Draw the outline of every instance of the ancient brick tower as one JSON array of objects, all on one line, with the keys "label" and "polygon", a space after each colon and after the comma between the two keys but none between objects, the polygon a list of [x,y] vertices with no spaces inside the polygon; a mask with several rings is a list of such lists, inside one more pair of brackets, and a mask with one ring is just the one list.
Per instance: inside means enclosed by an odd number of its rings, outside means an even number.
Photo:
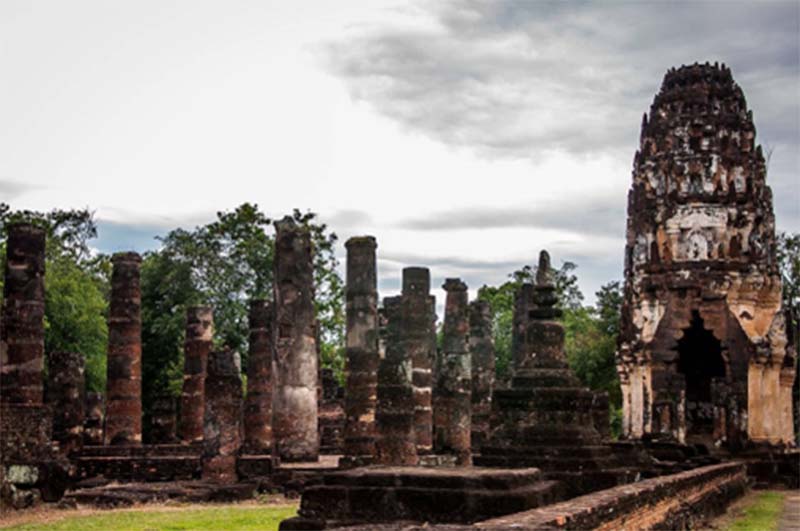
[{"label": "ancient brick tower", "polygon": [[617,364],[623,392],[623,428],[626,435],[635,439],[647,434],[660,434],[680,441],[714,443],[736,448],[747,441],[793,443],[791,387],[795,376],[793,349],[787,344],[785,319],[781,306],[781,280],[777,269],[774,219],[771,190],[765,183],[766,168],[762,150],[755,142],[755,127],[743,93],[726,66],[696,65],[669,70],[642,126],[640,147],[634,158],[633,185],[629,193],[625,274],[625,292]]}]

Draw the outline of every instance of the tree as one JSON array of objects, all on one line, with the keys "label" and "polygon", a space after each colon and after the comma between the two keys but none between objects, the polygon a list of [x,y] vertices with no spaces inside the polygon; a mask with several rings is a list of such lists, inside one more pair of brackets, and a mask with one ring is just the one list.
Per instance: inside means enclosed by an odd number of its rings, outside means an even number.
[{"label": "tree", "polygon": [[[787,327],[795,348],[795,353],[800,353],[800,233],[789,234],[784,232],[779,234],[777,240],[777,260],[782,279],[782,303],[788,318]],[[797,406],[800,402],[800,375],[795,380],[793,387],[794,417],[796,439],[800,440],[800,412]],[[796,373],[800,368],[797,358],[795,358],[795,367]]]},{"label": "tree", "polygon": [[[87,209],[79,210],[54,210],[47,213],[31,211],[12,211],[9,205],[0,202],[0,253],[4,261],[8,225],[17,222],[28,222],[44,228],[46,232],[45,297],[45,356],[54,351],[68,351],[79,352],[84,356],[86,368],[86,385],[88,390],[101,392],[105,390],[106,374],[107,324],[105,318],[108,306],[106,298],[110,268],[107,258],[101,255],[93,255],[88,242],[97,235],[97,231],[93,213]],[[0,278],[0,289],[4,279]]]}]

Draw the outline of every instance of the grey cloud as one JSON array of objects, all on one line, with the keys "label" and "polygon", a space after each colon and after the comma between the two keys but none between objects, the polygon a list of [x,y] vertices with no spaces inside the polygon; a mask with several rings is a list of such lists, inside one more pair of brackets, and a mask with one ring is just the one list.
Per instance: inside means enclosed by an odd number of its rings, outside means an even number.
[{"label": "grey cloud", "polygon": [[0,180],[0,202],[7,202],[12,201],[27,192],[36,188],[36,187],[28,184],[10,180]]},{"label": "grey cloud", "polygon": [[399,226],[406,229],[423,231],[512,228],[526,228],[557,229],[590,235],[622,238],[625,230],[626,208],[625,195],[619,197],[562,201],[545,204],[506,208],[498,207],[481,207],[461,208],[435,213],[422,218],[411,219],[400,222]]},{"label": "grey cloud", "polygon": [[640,116],[648,107],[665,71],[672,66],[704,60],[727,62],[751,99],[760,103],[756,118],[762,132],[774,128],[779,136],[796,135],[797,100],[784,97],[776,102],[770,94],[796,94],[798,61],[798,4],[794,2],[745,3],[737,2],[584,3],[512,1],[487,2],[458,0],[424,6],[431,23],[414,25],[414,29],[389,25],[359,29],[349,38],[330,43],[325,49],[325,62],[334,73],[344,79],[352,96],[409,128],[451,145],[467,147],[487,156],[536,158],[554,149],[589,155],[616,149],[626,154],[635,147]]}]

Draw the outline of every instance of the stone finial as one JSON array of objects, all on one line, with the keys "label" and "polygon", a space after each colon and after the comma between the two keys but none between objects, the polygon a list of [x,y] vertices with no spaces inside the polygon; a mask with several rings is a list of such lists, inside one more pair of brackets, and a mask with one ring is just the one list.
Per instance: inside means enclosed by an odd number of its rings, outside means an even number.
[{"label": "stone finial", "polygon": [[545,250],[540,251],[538,266],[536,274],[536,287],[548,287],[554,285],[553,273],[549,253]]},{"label": "stone finial", "polygon": [[430,290],[430,272],[428,268],[422,267],[407,267],[402,270],[402,294],[428,294]]}]

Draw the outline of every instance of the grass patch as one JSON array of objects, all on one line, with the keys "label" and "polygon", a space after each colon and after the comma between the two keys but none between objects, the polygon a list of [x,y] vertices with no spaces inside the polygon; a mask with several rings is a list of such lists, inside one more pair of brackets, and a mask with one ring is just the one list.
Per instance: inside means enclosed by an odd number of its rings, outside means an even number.
[{"label": "grass patch", "polygon": [[228,506],[179,509],[173,508],[104,511],[88,516],[68,516],[55,522],[23,524],[5,529],[17,531],[106,531],[110,530],[123,531],[276,531],[281,521],[296,515],[297,507],[293,505],[260,507],[256,506]]},{"label": "grass patch", "polygon": [[727,531],[777,531],[783,507],[785,495],[784,493],[775,491],[766,491],[758,494],[753,503],[747,506],[742,509],[742,515],[734,520]]}]

